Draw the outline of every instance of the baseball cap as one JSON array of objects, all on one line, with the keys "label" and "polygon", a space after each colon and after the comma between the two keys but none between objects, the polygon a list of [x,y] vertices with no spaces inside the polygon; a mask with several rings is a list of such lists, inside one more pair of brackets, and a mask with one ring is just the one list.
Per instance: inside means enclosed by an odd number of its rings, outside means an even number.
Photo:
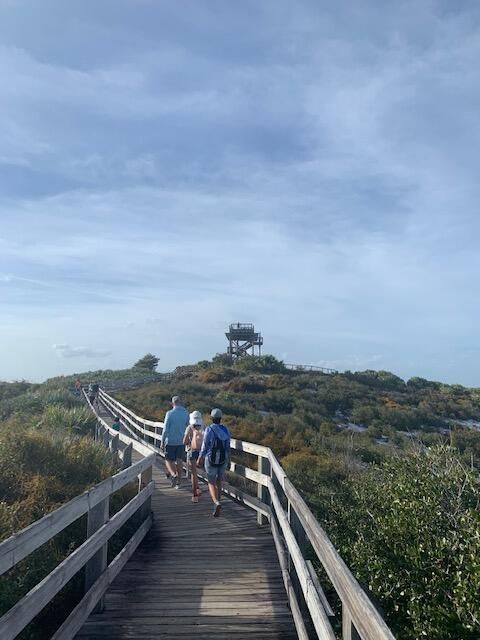
[{"label": "baseball cap", "polygon": [[218,408],[213,408],[211,412],[211,417],[214,418],[221,418],[222,416],[222,411]]}]

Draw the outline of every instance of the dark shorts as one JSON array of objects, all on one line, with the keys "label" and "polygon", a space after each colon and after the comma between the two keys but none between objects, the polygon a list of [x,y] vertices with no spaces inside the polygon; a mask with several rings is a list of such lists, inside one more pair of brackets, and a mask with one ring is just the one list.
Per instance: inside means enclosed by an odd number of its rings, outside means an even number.
[{"label": "dark shorts", "polygon": [[185,449],[184,445],[170,445],[166,444],[165,455],[166,459],[170,461],[183,460],[185,455]]},{"label": "dark shorts", "polygon": [[198,460],[199,455],[200,451],[198,450],[189,450],[187,453],[187,459],[190,460]]}]

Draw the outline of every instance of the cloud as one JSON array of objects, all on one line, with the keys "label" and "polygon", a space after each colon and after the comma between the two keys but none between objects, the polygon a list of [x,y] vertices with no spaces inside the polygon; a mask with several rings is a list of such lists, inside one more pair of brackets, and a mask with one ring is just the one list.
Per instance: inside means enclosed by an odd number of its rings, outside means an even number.
[{"label": "cloud", "polygon": [[68,344],[54,344],[53,347],[58,354],[63,358],[104,358],[111,355],[111,351],[100,349],[95,349],[79,346],[72,346]]},{"label": "cloud", "polygon": [[[379,13],[377,1],[364,2],[361,9],[343,0],[333,3],[246,2],[224,8],[188,0],[181,4],[105,0],[105,2],[64,6],[47,0],[39,8],[26,1],[0,4],[0,363],[9,378],[17,365],[12,346],[19,326],[40,344],[68,343],[71,335],[103,335],[91,349],[65,344],[53,360],[39,348],[35,371],[68,368],[68,358],[103,356],[108,367],[135,361],[142,353],[159,351],[167,368],[224,349],[224,329],[229,321],[254,321],[265,336],[265,349],[282,354],[287,348],[290,361],[338,363],[334,368],[381,365],[405,375],[454,376],[446,346],[439,347],[434,359],[432,345],[450,345],[459,354],[476,339],[475,319],[480,311],[474,275],[480,269],[477,150],[480,143],[475,74],[480,59],[479,7],[471,2],[447,11],[442,1],[392,3]],[[457,367],[458,380],[477,380],[477,368],[473,354]],[[372,361],[372,354],[382,353],[382,363]]]}]

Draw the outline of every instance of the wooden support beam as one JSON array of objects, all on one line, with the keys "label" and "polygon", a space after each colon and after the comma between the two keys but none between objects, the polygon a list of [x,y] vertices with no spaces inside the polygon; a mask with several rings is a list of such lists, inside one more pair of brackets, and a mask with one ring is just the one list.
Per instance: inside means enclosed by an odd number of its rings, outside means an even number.
[{"label": "wooden support beam", "polygon": [[[265,457],[259,454],[258,459],[258,473],[266,476],[270,476],[271,469],[270,464],[268,457]],[[263,503],[268,505],[270,504],[269,491],[267,487],[260,483],[257,483],[257,496],[259,500]],[[263,525],[267,523],[268,519],[261,513],[257,511],[257,522],[259,525]]]},{"label": "wooden support beam", "polygon": [[119,434],[117,434],[112,437],[111,438],[109,444],[109,449],[110,451],[113,455],[118,454],[119,448]]},{"label": "wooden support beam", "polygon": [[126,469],[132,465],[132,461],[133,443],[129,443],[124,449],[123,451],[122,458],[122,469]]},{"label": "wooden support beam", "polygon": [[[152,482],[152,475],[153,471],[152,466],[150,466],[142,472],[139,477],[139,484],[138,491],[139,493],[147,486]],[[142,521],[146,520],[150,516],[151,512],[151,495],[143,504],[139,511],[141,520]]]},{"label": "wooden support beam", "polygon": [[[107,565],[108,541],[87,563],[85,569],[85,593],[87,593],[91,587],[105,570]],[[87,538],[89,538],[105,524],[109,518],[109,495],[104,500],[89,510],[88,514],[87,529]],[[102,598],[95,607],[95,612],[99,612],[103,611],[104,605]]]},{"label": "wooden support beam", "polygon": [[361,640],[361,638],[354,626],[351,615],[344,604],[342,607],[342,640]]}]

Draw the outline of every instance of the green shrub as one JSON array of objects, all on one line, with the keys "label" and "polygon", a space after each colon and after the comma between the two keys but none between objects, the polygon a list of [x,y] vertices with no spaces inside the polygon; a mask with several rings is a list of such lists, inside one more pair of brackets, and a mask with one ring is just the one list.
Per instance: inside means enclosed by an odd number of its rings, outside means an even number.
[{"label": "green shrub", "polygon": [[401,458],[391,458],[381,466],[371,466],[367,472],[356,477],[348,494],[348,499],[328,516],[336,523],[331,529],[342,554],[359,578],[381,601],[387,618],[399,640],[415,640],[424,637],[446,640],[454,638],[473,640],[480,636],[480,512],[480,489],[478,475],[463,465],[456,452],[446,447],[439,447],[428,450],[415,450]]}]

